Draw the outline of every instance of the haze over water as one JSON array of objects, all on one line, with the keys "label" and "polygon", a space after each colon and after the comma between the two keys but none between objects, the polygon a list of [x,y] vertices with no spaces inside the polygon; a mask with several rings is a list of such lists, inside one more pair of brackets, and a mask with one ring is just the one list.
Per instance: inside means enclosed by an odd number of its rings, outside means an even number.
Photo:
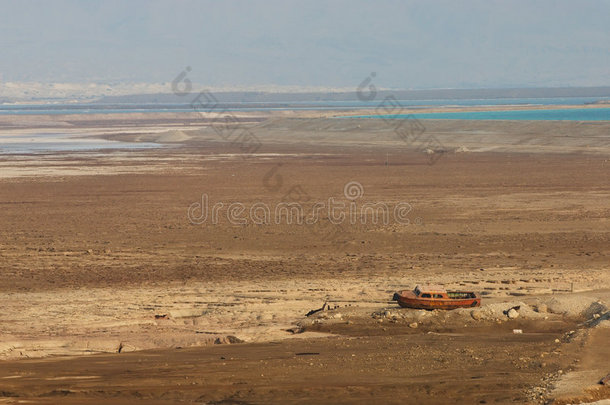
[{"label": "haze over water", "polygon": [[[8,104],[0,105],[0,115],[28,115],[47,114],[52,115],[85,114],[147,113],[180,112],[192,112],[193,108],[187,103],[180,104],[176,103],[85,103],[79,104],[41,103],[39,104]],[[557,97],[555,98],[507,98],[485,99],[447,99],[425,100],[398,100],[401,107],[422,108],[433,106],[443,107],[464,106],[522,106],[582,105],[610,100],[610,97]],[[345,110],[364,108],[377,108],[382,100],[365,101],[355,100],[338,101],[334,100],[317,100],[315,101],[249,102],[229,103],[233,106],[221,109],[229,111],[318,110],[326,110],[330,109]],[[551,113],[538,116],[534,114],[529,118],[527,114],[523,116],[519,113],[509,114],[504,118],[488,118],[476,114],[472,116],[468,115],[463,118],[454,117],[455,119],[550,119],[573,120],[608,120],[608,114],[603,112],[590,114],[574,112],[570,114]]]}]

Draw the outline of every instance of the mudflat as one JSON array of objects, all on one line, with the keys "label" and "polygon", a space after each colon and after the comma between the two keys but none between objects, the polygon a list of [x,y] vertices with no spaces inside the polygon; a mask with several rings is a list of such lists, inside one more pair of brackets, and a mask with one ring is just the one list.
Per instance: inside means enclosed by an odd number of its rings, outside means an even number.
[{"label": "mudflat", "polygon": [[[247,143],[191,116],[114,116],[66,124],[68,117],[3,118],[3,133],[64,127],[103,139],[163,144],[163,148],[0,156],[0,359],[0,401],[43,403],[174,403],[180,401],[208,403],[415,403],[489,403],[593,400],[608,397],[608,390],[596,382],[607,372],[608,313],[609,289],[609,124],[602,123],[424,121],[423,144],[405,142],[386,121],[285,116],[243,116],[235,127],[252,135]],[[390,300],[394,291],[426,282],[483,293],[483,307],[446,312],[403,310]],[[304,212],[260,222],[251,207],[268,207],[271,214],[281,203],[298,203]],[[329,201],[342,205],[343,220],[329,219]],[[310,224],[316,202],[326,204]],[[518,316],[509,318],[506,311],[517,306]],[[329,309],[305,316],[325,303]]]}]

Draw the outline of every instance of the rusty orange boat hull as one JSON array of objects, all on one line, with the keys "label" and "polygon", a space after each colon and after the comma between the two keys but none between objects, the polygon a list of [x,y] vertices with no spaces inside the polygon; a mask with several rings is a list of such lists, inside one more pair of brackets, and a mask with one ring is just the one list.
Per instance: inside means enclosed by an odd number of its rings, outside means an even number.
[{"label": "rusty orange boat hull", "polygon": [[[481,303],[481,298],[479,294],[472,292],[448,292],[439,297],[424,298],[416,295],[413,291],[401,291],[395,295],[396,300],[401,307],[406,308],[432,310],[436,309],[451,310],[461,308],[479,307]],[[450,296],[457,296],[455,298]]]}]

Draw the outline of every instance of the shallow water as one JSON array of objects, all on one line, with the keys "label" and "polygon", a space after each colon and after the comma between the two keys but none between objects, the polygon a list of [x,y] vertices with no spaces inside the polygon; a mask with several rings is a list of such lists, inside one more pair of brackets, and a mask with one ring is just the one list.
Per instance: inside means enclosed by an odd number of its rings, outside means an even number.
[{"label": "shallow water", "polygon": [[606,108],[559,109],[531,110],[520,110],[486,111],[454,112],[425,113],[384,115],[374,115],[358,116],[357,118],[405,119],[414,117],[420,119],[444,119],[467,120],[548,120],[571,121],[610,121],[610,107]]},{"label": "shallow water", "polygon": [[[189,103],[181,104],[144,104],[140,103],[106,104],[87,103],[79,104],[8,104],[0,105],[0,115],[26,115],[47,114],[51,115],[140,113],[193,112],[193,108]],[[558,97],[554,98],[508,98],[486,99],[436,99],[414,100],[391,100],[403,107],[415,108],[429,106],[462,106],[535,105],[580,105],[610,100],[610,97]],[[225,108],[220,106],[216,107],[223,111],[260,111],[293,110],[324,110],[328,109],[347,110],[362,108],[375,108],[389,101],[381,98],[376,98],[370,101],[356,100],[301,101],[257,102],[230,103],[233,107]]]},{"label": "shallow water", "polygon": [[4,136],[0,136],[0,154],[20,154],[39,153],[63,151],[91,151],[109,149],[145,149],[162,147],[161,145],[153,143],[138,143],[114,141],[95,138],[82,138],[77,135],[73,135],[58,133],[36,133],[34,134],[20,134]]}]

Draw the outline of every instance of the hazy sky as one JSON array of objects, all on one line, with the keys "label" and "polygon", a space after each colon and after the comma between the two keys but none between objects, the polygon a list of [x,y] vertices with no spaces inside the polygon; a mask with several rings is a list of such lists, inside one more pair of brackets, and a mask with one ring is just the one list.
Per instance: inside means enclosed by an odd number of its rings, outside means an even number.
[{"label": "hazy sky", "polygon": [[610,1],[362,1],[68,1],[0,1],[0,81],[89,82],[109,83],[124,82],[169,82],[186,66],[192,66],[191,78],[195,82],[213,86],[292,85],[308,86],[355,87],[371,72],[377,72],[376,85],[390,88],[415,88],[610,85]]}]

